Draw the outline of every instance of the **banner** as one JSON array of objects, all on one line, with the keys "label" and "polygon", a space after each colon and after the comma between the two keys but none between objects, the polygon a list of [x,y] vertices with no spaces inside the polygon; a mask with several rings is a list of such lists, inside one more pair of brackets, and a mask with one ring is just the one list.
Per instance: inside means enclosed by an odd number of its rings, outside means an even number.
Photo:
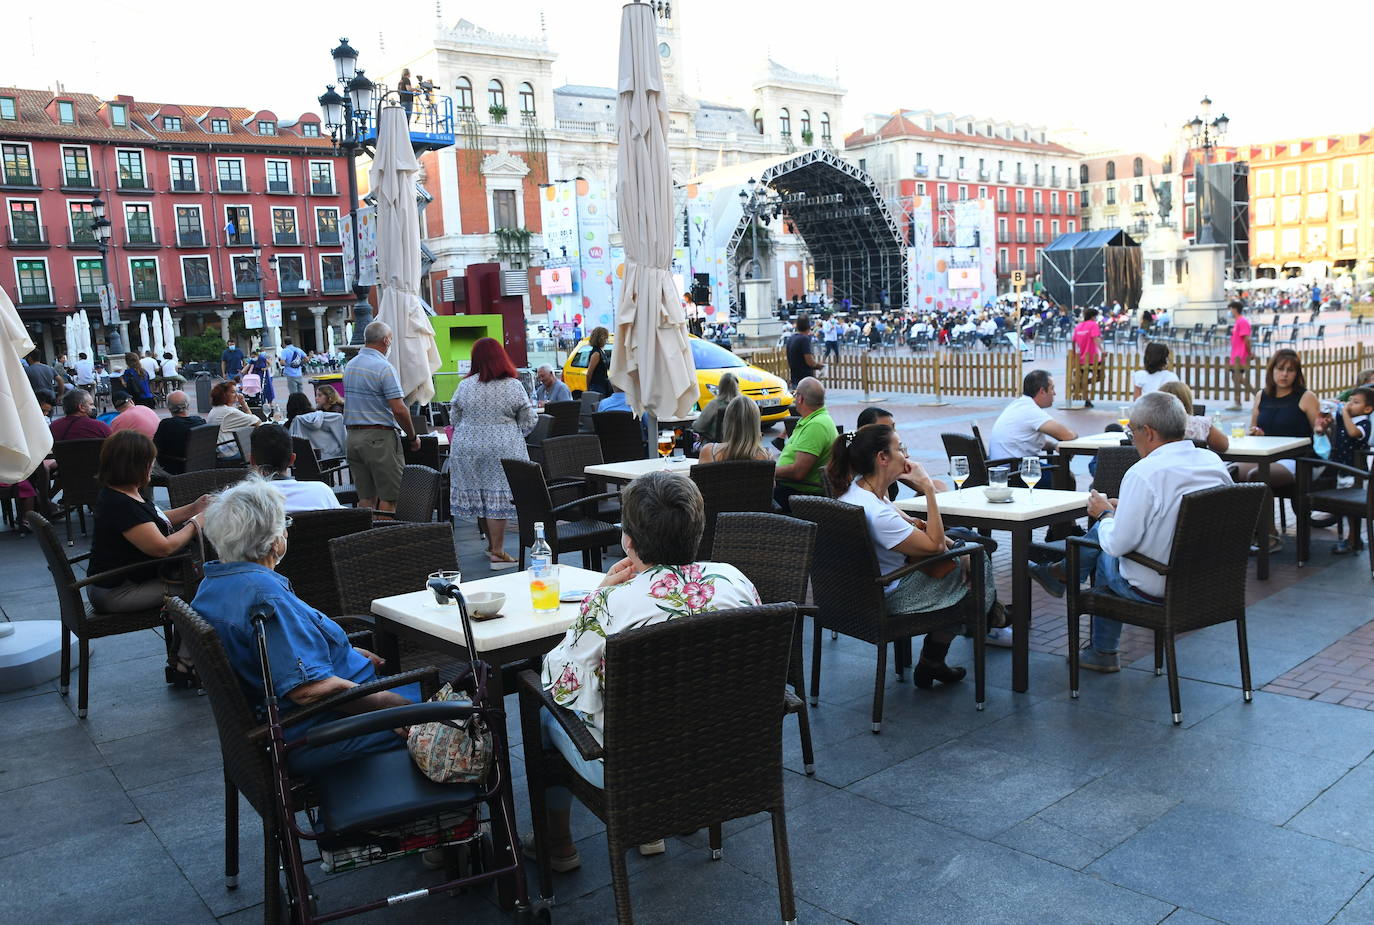
[{"label": "banner", "polygon": [[612,299],[615,277],[610,251],[609,201],[606,188],[600,181],[580,179],[576,181],[576,199],[580,257],[580,278],[582,286],[581,310],[584,331],[600,326],[614,330],[616,306]]},{"label": "banner", "polygon": [[540,287],[545,299],[545,306],[531,306],[534,311],[548,310],[550,322],[571,326],[580,323],[582,282],[579,267],[579,242],[577,228],[576,181],[556,181],[543,187],[540,202],[543,240],[547,254],[544,264],[544,273],[556,270],[563,272],[567,279],[556,286]]},{"label": "banner", "polygon": [[352,217],[346,214],[340,217],[341,239],[343,246],[345,281],[347,288],[353,288],[355,277],[362,286],[377,286],[376,211],[374,207],[365,207],[357,211],[359,233],[357,242],[359,270],[354,264],[353,232]]},{"label": "banner", "polygon": [[105,284],[100,287],[99,292],[102,322],[108,327],[118,325],[120,321],[117,295],[113,285]]},{"label": "banner", "polygon": [[267,300],[262,303],[263,307],[263,316],[267,327],[275,329],[280,327],[282,323],[282,304],[280,300]]},{"label": "banner", "polygon": [[245,328],[252,329],[260,329],[263,325],[263,319],[262,306],[259,301],[246,301],[242,303],[244,315],[244,322]]}]

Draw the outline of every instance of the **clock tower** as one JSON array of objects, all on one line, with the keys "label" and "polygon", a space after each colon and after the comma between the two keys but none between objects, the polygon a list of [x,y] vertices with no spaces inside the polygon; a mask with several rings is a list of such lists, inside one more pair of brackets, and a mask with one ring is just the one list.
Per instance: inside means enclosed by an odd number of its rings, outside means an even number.
[{"label": "clock tower", "polygon": [[664,10],[656,13],[657,25],[657,47],[670,111],[683,112],[695,109],[695,103],[686,92],[685,47],[681,30],[680,9],[682,0],[672,0],[663,4]]}]

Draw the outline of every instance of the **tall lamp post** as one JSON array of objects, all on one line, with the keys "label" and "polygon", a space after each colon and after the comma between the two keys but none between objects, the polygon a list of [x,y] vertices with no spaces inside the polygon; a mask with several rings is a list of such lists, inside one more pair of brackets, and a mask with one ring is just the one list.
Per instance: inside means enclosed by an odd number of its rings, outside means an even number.
[{"label": "tall lamp post", "polygon": [[107,329],[107,349],[112,356],[122,356],[124,349],[119,324],[119,312],[117,295],[111,286],[108,265],[109,242],[112,234],[112,224],[106,214],[106,205],[98,194],[91,202],[93,219],[90,226],[101,256],[102,284],[102,322]]},{"label": "tall lamp post", "polygon": [[327,85],[326,92],[318,98],[331,139],[347,158],[351,251],[355,275],[353,289],[355,294],[353,343],[361,345],[364,329],[371,318],[371,308],[367,300],[369,287],[360,283],[359,234],[357,215],[358,191],[356,172],[356,156],[363,147],[361,139],[366,132],[373,110],[375,86],[358,67],[358,52],[349,45],[347,38],[341,38],[340,43],[332,52],[338,84],[344,87],[345,95],[337,94],[334,84]]},{"label": "tall lamp post", "polygon": [[[273,328],[268,323],[266,317],[266,292],[263,283],[264,278],[261,267],[261,256],[263,249],[260,243],[255,241],[252,247],[254,276],[258,291],[257,295],[262,309],[263,324],[260,339],[260,348],[265,351],[275,351],[277,347],[273,337]],[[269,262],[275,270],[276,264],[276,256],[269,258]]]},{"label": "tall lamp post", "polygon": [[747,190],[742,188],[739,193],[743,215],[751,223],[752,253],[749,274],[751,278],[759,278],[762,267],[758,257],[758,240],[757,231],[760,220],[765,226],[774,218],[781,215],[781,202],[775,193],[764,184],[760,184],[755,178],[749,178]]},{"label": "tall lamp post", "polygon": [[[1211,119],[1212,101],[1205,94],[1200,103],[1200,112],[1183,126],[1190,145],[1190,150],[1202,151],[1201,166],[1212,164],[1213,152],[1221,143],[1229,127],[1229,119],[1224,113]],[[1197,190],[1197,207],[1199,218],[1197,225],[1197,240],[1201,243],[1213,243],[1214,239],[1211,227],[1212,205],[1203,173],[1196,165],[1194,171]]]}]

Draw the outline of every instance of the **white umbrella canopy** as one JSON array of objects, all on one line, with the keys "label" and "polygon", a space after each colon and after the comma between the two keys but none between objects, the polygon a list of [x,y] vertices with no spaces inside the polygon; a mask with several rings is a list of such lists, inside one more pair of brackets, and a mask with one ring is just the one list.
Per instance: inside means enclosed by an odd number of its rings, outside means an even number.
[{"label": "white umbrella canopy", "polygon": [[623,7],[619,70],[617,122],[618,147],[617,208],[625,255],[625,278],[615,324],[616,345],[609,372],[612,383],[622,389],[634,410],[661,418],[687,418],[699,393],[681,298],[670,270],[674,238],[671,179],[667,140],[669,119],[659,55],[654,11],[649,4],[635,2]]},{"label": "white umbrella canopy", "polygon": [[163,333],[163,338],[164,350],[171,353],[174,360],[177,360],[177,352],[175,342],[175,328],[173,324],[170,307],[164,306],[162,310],[162,317],[161,321]]},{"label": "white umbrella canopy", "polygon": [[93,359],[95,355],[92,338],[89,316],[82,310],[78,316],[82,349],[88,357]]},{"label": "white umbrella canopy", "polygon": [[155,358],[160,364],[162,356],[165,350],[165,346],[164,333],[159,312],[153,311],[150,317],[150,325],[152,330],[154,346],[153,349]]},{"label": "white umbrella canopy", "polygon": [[151,349],[150,334],[150,329],[147,312],[139,314],[140,349],[145,350]]},{"label": "white umbrella canopy", "polygon": [[326,341],[327,339],[327,348],[326,352],[332,357],[336,350],[336,345],[334,328],[331,324],[327,328]]},{"label": "white umbrella canopy", "polygon": [[0,482],[13,483],[28,478],[52,448],[52,435],[20,361],[36,347],[7,292],[0,286]]},{"label": "white umbrella canopy", "polygon": [[386,106],[381,113],[376,154],[370,173],[370,186],[377,198],[377,221],[376,244],[380,294],[377,318],[391,326],[394,336],[388,359],[395,369],[407,403],[427,403],[434,397],[433,375],[442,366],[434,332],[419,296],[421,254],[415,186],[419,166],[411,146],[405,111],[398,106]]}]

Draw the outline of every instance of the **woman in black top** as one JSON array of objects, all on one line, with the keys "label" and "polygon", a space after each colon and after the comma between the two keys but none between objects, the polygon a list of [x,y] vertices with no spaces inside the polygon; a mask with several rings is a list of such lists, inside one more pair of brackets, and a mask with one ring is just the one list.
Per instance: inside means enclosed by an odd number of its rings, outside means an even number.
[{"label": "woman in black top", "polygon": [[609,396],[612,392],[604,349],[609,333],[605,327],[597,327],[590,333],[589,342],[591,350],[587,363],[586,386],[587,390],[597,392],[604,398]]},{"label": "woman in black top", "polygon": [[[1323,427],[1319,419],[1320,403],[1316,395],[1305,387],[1305,379],[1298,354],[1293,349],[1282,349],[1274,352],[1268,363],[1264,389],[1254,395],[1249,433],[1255,436],[1278,436],[1311,438],[1316,433],[1322,432]],[[1290,459],[1277,461],[1269,466],[1267,485],[1276,489],[1291,486],[1295,480],[1295,462]],[[1241,481],[1260,481],[1258,465],[1242,464],[1239,468]],[[1282,542],[1275,534],[1270,540],[1271,548],[1277,548]]]}]

